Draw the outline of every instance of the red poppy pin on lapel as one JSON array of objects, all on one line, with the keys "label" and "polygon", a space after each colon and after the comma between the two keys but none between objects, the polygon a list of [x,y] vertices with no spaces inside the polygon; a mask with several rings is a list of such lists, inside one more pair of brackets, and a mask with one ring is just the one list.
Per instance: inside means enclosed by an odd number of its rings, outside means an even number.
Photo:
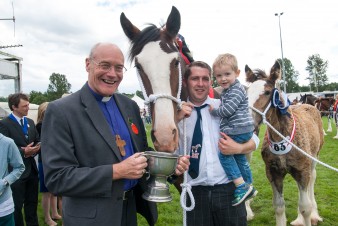
[{"label": "red poppy pin on lapel", "polygon": [[138,134],[139,133],[138,129],[134,123],[132,123],[131,125],[132,131],[135,133],[133,134]]},{"label": "red poppy pin on lapel", "polygon": [[128,118],[128,121],[134,134],[136,134],[136,136],[139,132],[139,131],[135,124],[133,123],[131,118]]}]

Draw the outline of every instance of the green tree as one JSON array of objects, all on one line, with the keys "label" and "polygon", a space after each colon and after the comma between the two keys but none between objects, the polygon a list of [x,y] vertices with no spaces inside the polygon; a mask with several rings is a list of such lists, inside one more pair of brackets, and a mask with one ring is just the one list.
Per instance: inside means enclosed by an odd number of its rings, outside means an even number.
[{"label": "green tree", "polygon": [[215,77],[216,76],[212,76],[211,80],[212,78],[212,87],[214,88],[219,86]]},{"label": "green tree", "polygon": [[328,91],[338,91],[338,83],[334,82],[332,83],[330,83],[324,86],[323,88],[324,92],[325,90]]},{"label": "green tree", "polygon": [[126,97],[132,98],[134,95],[135,94],[123,93],[121,94],[128,96]]},{"label": "green tree", "polygon": [[137,90],[135,94],[142,99],[145,99],[142,92],[143,91]]},{"label": "green tree", "polygon": [[[285,74],[286,86],[286,92],[289,93],[299,92],[300,90],[300,88],[298,84],[299,72],[295,70],[293,65],[291,61],[287,58],[283,58]],[[281,87],[284,87],[284,79],[282,74],[282,78]],[[280,64],[282,68],[282,61],[280,58],[276,60],[280,63]]]},{"label": "green tree", "polygon": [[48,101],[48,98],[46,93],[43,94],[43,93],[35,91],[31,91],[29,95],[30,100],[30,104],[31,103],[39,105],[44,102]]},{"label": "green tree", "polygon": [[299,92],[309,92],[310,90],[309,86],[300,86],[300,88]]},{"label": "green tree", "polygon": [[315,54],[308,57],[307,64],[308,65],[305,69],[309,72],[309,77],[305,78],[308,79],[312,90],[316,91],[314,92],[319,92],[324,91],[325,87],[328,83],[328,78],[326,73],[327,71],[328,65],[328,61],[324,61],[320,56],[319,54]]},{"label": "green tree", "polygon": [[70,93],[71,85],[67,80],[65,75],[60,74],[56,73],[54,73],[50,76],[49,81],[50,79],[50,83],[48,86],[47,92],[48,100],[51,101],[61,98],[61,96],[65,93]]},{"label": "green tree", "polygon": [[8,102],[8,98],[6,97],[0,97],[0,102]]}]

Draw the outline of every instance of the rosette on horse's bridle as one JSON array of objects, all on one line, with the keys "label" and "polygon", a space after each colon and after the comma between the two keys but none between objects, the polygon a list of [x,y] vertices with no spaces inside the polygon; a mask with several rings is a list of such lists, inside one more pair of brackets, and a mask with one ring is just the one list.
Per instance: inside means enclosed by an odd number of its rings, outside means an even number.
[{"label": "rosette on horse's bridle", "polygon": [[[276,88],[275,87],[272,91],[273,93],[271,99],[271,103],[272,107],[277,108],[282,115],[286,115],[290,116],[290,115],[287,111],[291,103],[286,94],[287,93],[281,92],[280,94],[280,91]],[[281,100],[281,96],[283,97],[283,101]]]},{"label": "rosette on horse's bridle", "polygon": [[175,42],[178,49],[180,53],[182,58],[188,66],[191,62],[195,61],[194,60],[190,51],[186,44],[184,37],[180,34],[178,34],[176,38],[176,42]]}]

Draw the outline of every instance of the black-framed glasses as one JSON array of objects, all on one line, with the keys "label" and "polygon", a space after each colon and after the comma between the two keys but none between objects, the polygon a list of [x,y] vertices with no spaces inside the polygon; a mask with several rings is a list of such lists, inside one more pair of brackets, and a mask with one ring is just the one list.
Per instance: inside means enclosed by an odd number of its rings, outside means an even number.
[{"label": "black-framed glasses", "polygon": [[127,70],[125,66],[123,65],[118,65],[120,64],[114,65],[104,62],[102,62],[98,63],[92,59],[90,60],[102,71],[106,73],[110,72],[112,69],[113,67],[115,72],[115,73],[120,74],[124,74]]}]

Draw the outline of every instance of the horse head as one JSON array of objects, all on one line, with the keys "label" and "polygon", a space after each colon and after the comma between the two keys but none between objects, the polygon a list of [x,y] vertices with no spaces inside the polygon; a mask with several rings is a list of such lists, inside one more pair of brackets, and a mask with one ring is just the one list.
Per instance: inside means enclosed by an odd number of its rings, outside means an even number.
[{"label": "horse head", "polygon": [[313,96],[315,95],[309,94],[303,94],[305,95],[300,95],[301,97],[299,101],[300,103],[305,104],[309,104],[315,106],[315,105],[317,101],[317,97]]},{"label": "horse head", "polygon": [[247,94],[251,113],[255,124],[256,131],[258,131],[259,126],[263,123],[263,117],[259,112],[263,113],[267,111],[269,107],[271,102],[274,89],[278,86],[277,80],[281,79],[281,69],[280,65],[277,60],[270,70],[270,75],[268,76],[263,70],[257,69],[252,71],[246,64],[245,69],[246,77],[246,81],[250,83],[250,84],[247,90]]},{"label": "horse head", "polygon": [[134,60],[137,71],[140,84],[146,101],[148,101],[153,122],[152,127],[151,135],[156,151],[173,152],[178,148],[178,129],[176,120],[177,106],[179,105],[182,85],[182,76],[185,68],[185,64],[175,43],[180,27],[181,21],[179,11],[173,6],[170,14],[167,19],[165,26],[158,28],[152,24],[142,30],[139,29],[134,25],[127,18],[124,13],[121,13],[120,20],[121,25],[126,36],[128,37],[131,44],[129,56],[130,61]]}]

